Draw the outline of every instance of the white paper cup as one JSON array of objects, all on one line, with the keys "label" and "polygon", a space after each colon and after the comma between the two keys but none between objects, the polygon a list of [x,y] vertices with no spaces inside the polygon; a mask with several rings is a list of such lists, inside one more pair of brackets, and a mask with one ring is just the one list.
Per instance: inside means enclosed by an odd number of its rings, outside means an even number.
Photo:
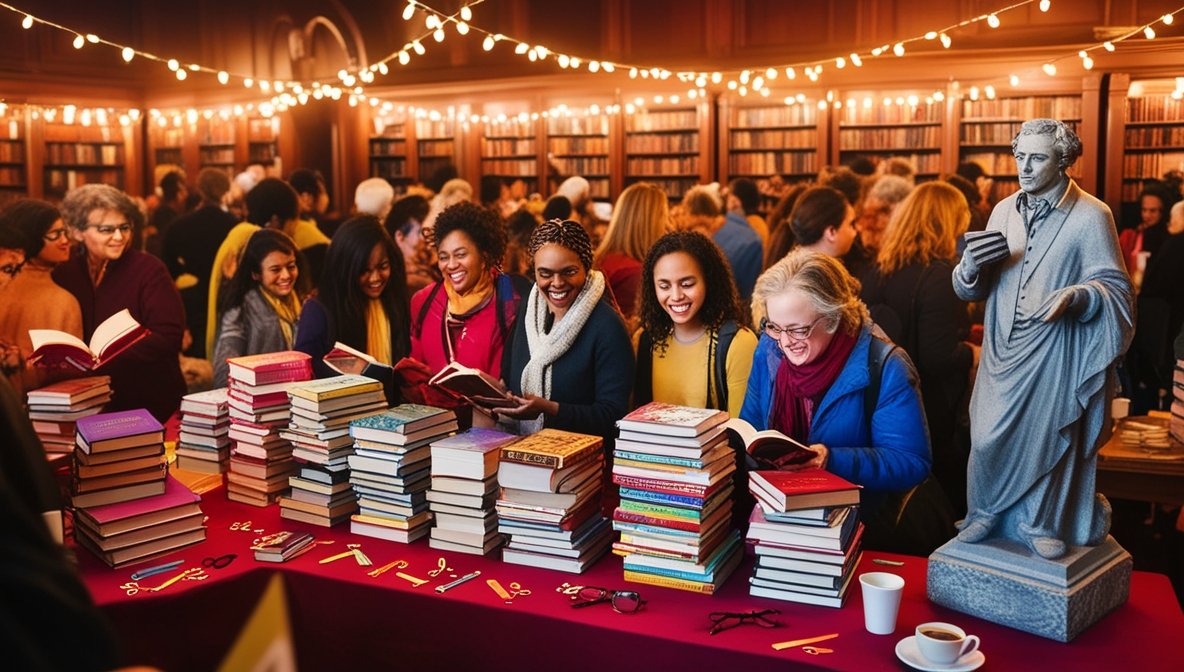
[{"label": "white paper cup", "polygon": [[885,635],[891,634],[895,631],[897,616],[905,582],[903,578],[895,574],[884,572],[870,572],[859,575],[862,591],[866,630],[874,634]]}]

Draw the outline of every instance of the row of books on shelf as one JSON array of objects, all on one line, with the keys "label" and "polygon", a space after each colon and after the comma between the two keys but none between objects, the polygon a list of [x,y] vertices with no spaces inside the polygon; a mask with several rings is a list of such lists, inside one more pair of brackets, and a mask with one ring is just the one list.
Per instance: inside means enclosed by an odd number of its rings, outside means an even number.
[{"label": "row of books on shelf", "polygon": [[1132,98],[1127,99],[1127,122],[1179,122],[1184,121],[1184,101],[1166,95]]},{"label": "row of books on shelf", "polygon": [[181,148],[156,148],[154,156],[156,164],[168,164],[179,165],[183,163],[183,157]]},{"label": "row of books on shelf", "polygon": [[0,186],[24,187],[26,183],[24,168],[18,167],[0,167]]},{"label": "row of books on shelf", "polygon": [[200,161],[202,165],[217,164],[233,164],[235,161],[235,152],[233,147],[228,148],[204,149],[200,150]]},{"label": "row of books on shelf", "polygon": [[535,127],[536,121],[522,121],[517,118],[513,118],[502,121],[491,120],[484,125],[484,135],[491,138],[500,137],[525,138],[534,136],[536,131]]},{"label": "row of books on shelf", "polygon": [[499,155],[532,155],[536,153],[536,142],[534,138],[518,139],[508,139],[502,138],[498,139],[482,138],[482,155],[486,157],[495,158]]},{"label": "row of books on shelf", "polygon": [[960,129],[960,143],[970,145],[1009,145],[1021,127],[1022,121],[1004,121],[979,124],[963,124]]},{"label": "row of books on shelf", "polygon": [[729,160],[729,166],[731,173],[738,175],[759,175],[815,173],[817,169],[817,155],[812,152],[804,152],[786,153],[769,152],[765,153],[754,153],[732,154]]},{"label": "row of books on shelf", "polygon": [[1126,128],[1124,135],[1124,143],[1127,148],[1144,148],[1153,149],[1166,146],[1171,147],[1184,147],[1184,125],[1178,126],[1152,127],[1144,127]]},{"label": "row of books on shelf", "polygon": [[962,105],[962,116],[964,120],[983,119],[1014,119],[1023,120],[1037,118],[1051,118],[1063,120],[1082,118],[1082,102],[1080,96],[1035,96],[1033,97],[985,99],[974,100],[964,99]]},{"label": "row of books on shelf", "polygon": [[977,163],[991,176],[1011,176],[1016,174],[1016,164],[1014,156],[1009,152],[964,152],[961,156],[961,161]]},{"label": "row of books on shelf", "polygon": [[122,143],[124,137],[120,126],[101,126],[97,125],[85,126],[78,124],[63,124],[47,123],[43,125],[44,140],[48,143],[54,142],[71,143]]},{"label": "row of books on shelf", "polygon": [[872,105],[848,105],[843,107],[840,123],[845,125],[874,124],[927,123],[938,123],[942,120],[941,107],[936,104],[924,104],[916,106],[904,105],[877,105],[874,100]]},{"label": "row of books on shelf", "polygon": [[571,158],[555,157],[550,157],[549,162],[558,173],[569,175],[606,175],[610,172],[609,161],[608,157],[575,157]]},{"label": "row of books on shelf", "polygon": [[732,129],[730,136],[730,149],[788,149],[792,148],[807,149],[814,149],[818,143],[817,132],[811,129],[791,130],[756,130]]},{"label": "row of books on shelf", "polygon": [[699,148],[699,133],[687,133],[685,134],[674,134],[647,136],[628,136],[626,144],[626,151],[630,153],[651,153],[697,152]]},{"label": "row of books on shelf", "polygon": [[405,139],[370,138],[370,154],[382,156],[399,155],[405,155],[407,148]]},{"label": "row of books on shelf", "polygon": [[253,142],[249,144],[248,155],[249,162],[268,162],[272,161],[278,157],[278,149],[274,143],[270,142],[257,143]]},{"label": "row of books on shelf", "polygon": [[1123,158],[1123,174],[1125,178],[1155,178],[1171,170],[1184,170],[1184,151],[1175,151],[1173,152],[1126,154]]},{"label": "row of books on shelf", "polygon": [[519,176],[523,177],[536,175],[538,171],[537,160],[533,158],[519,159],[487,159],[482,159],[482,169],[484,174],[502,176]]},{"label": "row of books on shelf", "polygon": [[552,136],[573,135],[592,135],[596,134],[607,135],[609,131],[609,118],[603,115],[590,115],[581,117],[550,117],[547,122],[547,133]]},{"label": "row of books on shelf", "polygon": [[222,121],[212,119],[204,121],[204,127],[200,130],[199,144],[211,145],[220,144],[233,144],[235,141],[235,122],[230,120]]},{"label": "row of books on shelf", "polygon": [[590,136],[588,137],[551,137],[548,144],[550,152],[556,154],[607,154],[609,150],[609,141],[607,137]]},{"label": "row of books on shelf", "polygon": [[49,192],[61,194],[85,184],[97,183],[110,185],[120,189],[123,189],[123,169],[46,169],[45,189]]},{"label": "row of books on shelf", "polygon": [[625,117],[625,132],[642,132],[680,130],[697,130],[699,122],[698,112],[694,110],[674,110],[659,112],[649,112],[642,114],[629,115]]},{"label": "row of books on shelf", "polygon": [[699,167],[699,156],[694,156],[680,157],[630,158],[627,162],[627,171],[631,174],[685,175],[698,172]]},{"label": "row of books on shelf", "polygon": [[46,163],[55,164],[85,164],[118,165],[121,160],[121,146],[116,144],[93,144],[48,142],[45,149],[46,153],[45,157]]},{"label": "row of books on shelf", "polygon": [[25,159],[25,146],[23,140],[12,140],[14,141],[0,142],[0,162],[23,162]]},{"label": "row of books on shelf", "polygon": [[408,177],[406,169],[406,161],[403,157],[392,158],[376,161],[372,156],[371,165],[371,174],[376,177],[389,178],[403,178]]},{"label": "row of books on shelf", "polygon": [[419,140],[417,149],[420,157],[451,157],[453,154],[453,145],[450,140],[446,141],[434,140],[429,141]]},{"label": "row of books on shelf", "polygon": [[1169,432],[1176,442],[1184,443],[1184,359],[1178,359],[1175,364],[1172,389],[1173,393],[1172,402],[1170,407]]},{"label": "row of books on shelf", "polygon": [[[591,174],[571,173],[583,175],[589,181],[589,194],[591,198],[606,200],[610,198],[611,192],[611,185],[609,177],[605,176],[599,176]],[[562,182],[569,175],[561,173],[559,176],[551,176],[551,183],[552,193],[554,193]]]},{"label": "row of books on shelf", "polygon": [[921,126],[915,127],[840,129],[839,145],[844,149],[924,148],[940,148],[942,141],[942,129],[937,126]]},{"label": "row of books on shelf", "polygon": [[817,109],[811,105],[791,105],[762,108],[745,108],[737,109],[735,114],[736,126],[751,127],[755,128],[776,126],[815,125],[817,118]]},{"label": "row of books on shelf", "polygon": [[455,126],[454,122],[447,120],[437,120],[417,119],[415,123],[416,137],[421,140],[428,139],[442,139],[451,138],[455,130]]}]

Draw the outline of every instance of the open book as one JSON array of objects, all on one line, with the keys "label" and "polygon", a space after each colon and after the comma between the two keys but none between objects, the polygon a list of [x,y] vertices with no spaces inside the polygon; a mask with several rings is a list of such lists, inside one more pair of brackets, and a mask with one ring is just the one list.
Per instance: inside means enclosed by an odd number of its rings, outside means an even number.
[{"label": "open book", "polygon": [[483,371],[465,366],[453,361],[435,374],[428,382],[432,386],[437,387],[457,397],[470,400],[476,397],[501,400],[499,402],[483,401],[480,405],[489,406],[516,405],[508,393],[503,390],[499,381]]},{"label": "open book", "polygon": [[82,371],[89,371],[100,367],[105,364],[148,334],[149,330],[137,322],[125,308],[104,320],[95,330],[88,344],[70,334],[57,330],[31,329],[29,333],[33,348],[30,362],[42,366],[72,365]]},{"label": "open book", "polygon": [[778,470],[786,467],[805,463],[814,458],[817,454],[814,450],[777,430],[768,430],[758,431],[748,422],[740,418],[733,418],[724,424],[725,428],[736,435],[743,443],[748,454],[757,465],[757,469]]},{"label": "open book", "polygon": [[380,362],[367,353],[358,350],[338,341],[334,343],[333,348],[322,358],[325,365],[338,373],[345,375],[359,375],[381,382],[389,399],[391,399],[395,383],[395,377],[393,367]]}]

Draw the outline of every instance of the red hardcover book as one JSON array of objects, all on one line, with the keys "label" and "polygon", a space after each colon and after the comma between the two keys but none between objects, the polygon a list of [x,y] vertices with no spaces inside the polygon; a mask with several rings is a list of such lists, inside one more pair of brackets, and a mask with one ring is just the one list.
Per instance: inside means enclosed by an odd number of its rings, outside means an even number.
[{"label": "red hardcover book", "polygon": [[140,499],[78,510],[78,515],[86,518],[93,528],[103,535],[113,534],[164,521],[199,513],[200,496],[195,494],[173,477],[169,476],[166,481],[164,494]]},{"label": "red hardcover book", "polygon": [[28,361],[41,366],[54,366],[69,364],[82,371],[97,369],[146,336],[150,331],[135,320],[126,308],[106,319],[96,327],[88,344],[72,335],[58,330],[33,329],[28,332],[34,350]]},{"label": "red hardcover book", "polygon": [[250,385],[263,385],[282,382],[308,380],[312,378],[311,358],[307,354],[294,351],[280,351],[282,352],[269,353],[232,358],[228,360],[228,375],[231,379]]},{"label": "red hardcover book", "polygon": [[750,491],[764,501],[777,507],[779,511],[837,506],[858,505],[860,500],[859,487],[824,469],[813,468],[794,471],[754,471],[749,474]]}]

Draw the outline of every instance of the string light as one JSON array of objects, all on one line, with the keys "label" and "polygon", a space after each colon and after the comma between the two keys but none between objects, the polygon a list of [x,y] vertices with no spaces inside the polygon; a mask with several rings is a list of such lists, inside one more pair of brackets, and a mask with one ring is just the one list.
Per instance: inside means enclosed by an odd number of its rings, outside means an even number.
[{"label": "string light", "polygon": [[1148,25],[1143,30],[1144,36],[1145,34],[1146,39],[1151,40],[1156,37],[1156,32],[1152,26]]},{"label": "string light", "polygon": [[21,23],[22,27],[27,30],[33,26],[34,22],[34,17],[26,13]]},{"label": "string light", "polygon": [[1041,12],[1047,13],[1051,6],[1051,0],[1041,0],[1039,4],[1039,8]]},{"label": "string light", "polygon": [[85,41],[84,37],[80,34],[76,34],[76,35],[73,41],[73,47],[76,49],[81,49],[85,45]]},{"label": "string light", "polygon": [[129,47],[124,47],[121,52],[121,56],[124,61],[130,63],[133,59],[135,55],[135,51]]},{"label": "string light", "polygon": [[992,13],[987,18],[987,22],[990,27],[994,29],[999,27],[1001,23],[997,15]]}]

